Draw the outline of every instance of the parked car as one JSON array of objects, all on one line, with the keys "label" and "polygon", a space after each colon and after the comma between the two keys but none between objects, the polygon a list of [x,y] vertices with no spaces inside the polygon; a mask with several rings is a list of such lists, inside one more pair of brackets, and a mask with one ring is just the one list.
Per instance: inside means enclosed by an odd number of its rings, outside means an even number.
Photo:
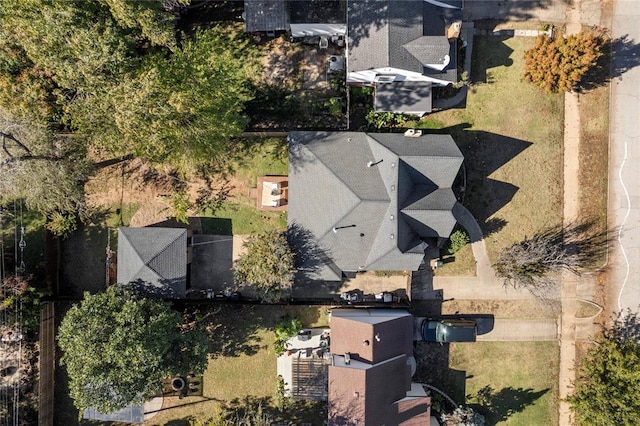
[{"label": "parked car", "polygon": [[459,319],[442,319],[438,320],[432,319],[425,319],[422,324],[421,330],[421,334],[424,341],[429,342],[449,343],[454,342],[475,342],[477,334],[477,324],[475,320]]}]

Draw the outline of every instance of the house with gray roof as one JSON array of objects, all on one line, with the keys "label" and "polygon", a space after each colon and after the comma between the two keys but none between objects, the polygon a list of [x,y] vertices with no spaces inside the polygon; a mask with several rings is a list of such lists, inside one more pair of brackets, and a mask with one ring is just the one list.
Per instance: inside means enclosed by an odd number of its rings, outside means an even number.
[{"label": "house with gray roof", "polygon": [[371,270],[417,270],[424,260],[427,245],[437,245],[449,236],[456,223],[452,210],[457,201],[452,186],[464,158],[450,135],[422,135],[418,132],[410,135],[389,133],[381,134],[355,132],[290,132],[288,227],[292,246],[298,254],[299,279],[340,281],[344,273]]},{"label": "house with gray roof", "polygon": [[187,283],[187,230],[182,228],[173,228],[151,227],[138,228],[120,227],[118,231],[117,274],[117,283],[122,284],[132,284],[139,287],[145,293],[165,298],[185,298]]},{"label": "house with gray roof", "polygon": [[346,0],[244,0],[244,12],[245,28],[247,32],[264,32],[274,34],[278,31],[290,31],[293,38],[303,38],[309,36],[319,36],[323,37],[342,36],[346,35]]},{"label": "house with gray roof", "polygon": [[[401,112],[421,115],[431,111],[431,86],[446,86],[457,81],[457,44],[462,16],[462,0],[349,0],[348,7],[347,47],[347,84],[373,85],[376,89],[375,111]],[[411,92],[420,93],[411,96]]]}]

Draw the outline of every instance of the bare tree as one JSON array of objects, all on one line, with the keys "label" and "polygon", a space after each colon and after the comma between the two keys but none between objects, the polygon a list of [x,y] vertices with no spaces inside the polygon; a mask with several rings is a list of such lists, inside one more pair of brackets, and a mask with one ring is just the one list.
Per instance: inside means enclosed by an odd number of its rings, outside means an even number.
[{"label": "bare tree", "polygon": [[611,233],[598,231],[594,223],[578,223],[562,227],[554,227],[538,232],[533,236],[516,243],[502,251],[494,267],[498,277],[504,279],[504,286],[510,286],[517,290],[525,289],[531,292],[536,297],[547,298],[557,287],[556,275],[564,269],[578,275],[582,269],[590,266],[601,257],[606,250]]}]

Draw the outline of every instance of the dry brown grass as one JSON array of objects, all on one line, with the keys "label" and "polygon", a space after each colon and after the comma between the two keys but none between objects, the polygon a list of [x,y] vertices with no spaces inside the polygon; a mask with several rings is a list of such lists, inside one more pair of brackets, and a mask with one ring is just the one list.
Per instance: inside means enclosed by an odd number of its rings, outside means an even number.
[{"label": "dry brown grass", "polygon": [[475,396],[481,388],[488,386],[492,387],[491,409],[486,406],[477,407],[480,413],[486,416],[487,424],[522,425],[550,425],[558,423],[558,397],[557,382],[559,363],[559,349],[556,342],[521,342],[517,344],[506,342],[478,342],[471,344],[450,344],[450,367],[466,374],[465,387],[466,403],[473,405],[478,402]]},{"label": "dry brown grass", "polygon": [[597,231],[604,233],[607,229],[608,164],[609,120],[609,86],[603,86],[580,95],[581,135],[579,153],[580,166],[579,183],[580,192],[579,197],[580,208],[579,214],[583,221],[592,222],[597,225]]},{"label": "dry brown grass", "polygon": [[453,255],[443,257],[443,265],[440,267],[434,270],[434,276],[476,276],[476,265],[471,246],[472,245],[468,244]]},{"label": "dry brown grass", "polygon": [[[490,260],[495,261],[500,250],[548,226],[560,226],[562,219],[562,172],[564,103],[562,95],[548,95],[523,81],[523,52],[533,44],[533,38],[484,36],[474,38],[473,82],[465,109],[443,111],[431,116],[448,126],[464,154],[468,172],[468,183],[465,203],[480,223],[487,236],[486,241]],[[490,223],[500,223],[497,228]]]},{"label": "dry brown grass", "polygon": [[466,315],[479,314],[492,314],[496,318],[556,318],[560,310],[559,302],[551,302],[544,304],[536,300],[453,300],[442,303],[442,314],[449,315],[459,312]]}]

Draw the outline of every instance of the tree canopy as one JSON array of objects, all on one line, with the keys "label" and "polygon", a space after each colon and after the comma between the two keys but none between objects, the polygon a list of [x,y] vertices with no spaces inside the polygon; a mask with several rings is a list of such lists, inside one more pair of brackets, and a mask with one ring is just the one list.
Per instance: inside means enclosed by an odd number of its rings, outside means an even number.
[{"label": "tree canopy", "polygon": [[[568,397],[568,401],[576,415],[577,425],[615,425],[628,426],[640,424],[640,345],[637,332],[638,326],[637,318],[633,314],[630,321],[617,321],[611,329],[605,330],[602,337],[595,342],[579,365],[578,374],[574,394]],[[628,336],[628,328],[631,323],[635,330],[635,336]]]},{"label": "tree canopy", "polygon": [[285,233],[274,230],[250,236],[244,243],[246,251],[236,262],[234,266],[234,279],[237,285],[248,284],[255,287],[263,301],[270,302],[279,300],[290,290],[294,276],[294,255],[287,241]]},{"label": "tree canopy", "polygon": [[87,212],[83,186],[84,182],[93,169],[92,165],[86,158],[86,151],[83,143],[74,137],[60,135],[53,132],[48,124],[34,120],[16,120],[0,108],[0,204],[22,198],[28,208],[39,211],[49,218],[63,216],[74,223],[76,217],[83,218]]},{"label": "tree canopy", "polygon": [[525,62],[525,68],[524,79],[549,93],[555,93],[573,90],[578,86],[588,71],[595,67],[603,52],[604,39],[601,35],[594,32],[583,32],[564,36],[560,35],[553,38],[543,34],[537,38],[533,47],[525,52],[524,56]]},{"label": "tree canopy", "polygon": [[0,112],[5,122],[19,123],[19,129],[0,129],[6,136],[3,146],[2,171],[2,201],[25,197],[30,208],[39,210],[65,226],[84,209],[83,184],[94,171],[91,162],[131,155],[156,163],[172,166],[183,172],[194,170],[219,158],[226,151],[228,141],[242,132],[247,122],[243,105],[251,96],[247,77],[258,67],[257,52],[244,32],[228,27],[203,28],[187,34],[176,30],[179,9],[190,0],[67,0],[8,0],[0,2]]},{"label": "tree canopy", "polygon": [[172,310],[169,304],[161,300],[141,297],[130,289],[120,286],[111,286],[105,292],[93,295],[86,293],[82,302],[69,310],[61,323],[58,334],[58,342],[63,354],[61,360],[69,375],[70,394],[77,408],[81,411],[90,407],[104,413],[112,412],[134,403],[143,403],[161,387],[161,379],[175,374],[202,373],[206,367],[208,348],[206,333],[200,329],[185,330],[180,314]]},{"label": "tree canopy", "polygon": [[251,65],[251,50],[245,37],[216,28],[197,32],[170,56],[160,53],[147,56],[135,72],[127,75],[117,84],[104,87],[94,93],[76,97],[67,110],[71,125],[90,140],[91,144],[118,154],[132,154],[157,163],[169,163],[184,171],[206,164],[223,151],[230,139],[241,134],[247,122],[243,112],[245,102],[250,99],[247,79]]}]

